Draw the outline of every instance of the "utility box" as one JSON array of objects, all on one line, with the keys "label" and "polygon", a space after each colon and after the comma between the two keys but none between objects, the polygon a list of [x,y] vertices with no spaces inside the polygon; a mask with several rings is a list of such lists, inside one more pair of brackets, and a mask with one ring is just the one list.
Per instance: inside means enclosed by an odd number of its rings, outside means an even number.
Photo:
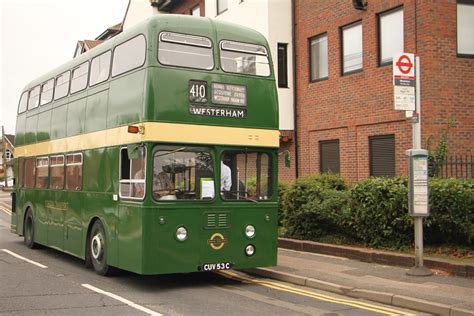
[{"label": "utility box", "polygon": [[411,216],[421,216],[425,217],[429,215],[429,204],[428,173],[428,151],[423,149],[410,149],[405,152],[409,159],[409,211]]}]

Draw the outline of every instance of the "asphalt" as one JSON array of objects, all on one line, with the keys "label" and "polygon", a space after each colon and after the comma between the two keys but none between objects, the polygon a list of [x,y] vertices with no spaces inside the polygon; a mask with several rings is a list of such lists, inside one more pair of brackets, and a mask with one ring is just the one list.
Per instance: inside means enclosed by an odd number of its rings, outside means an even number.
[{"label": "asphalt", "polygon": [[[248,269],[244,272],[263,277],[271,278],[291,283],[381,303],[438,315],[460,316],[465,315],[474,315],[474,280],[471,273],[474,269],[474,263],[458,264],[451,264],[440,260],[430,259],[429,263],[437,268],[430,268],[434,275],[422,277],[417,277],[406,275],[410,268],[405,265],[411,264],[413,257],[401,255],[381,252],[302,241],[287,239],[279,239],[278,266],[269,268]],[[352,256],[360,256],[359,260],[346,258]],[[286,249],[284,248],[295,248],[299,250]],[[387,262],[385,265],[376,262]],[[312,250],[312,252],[306,251],[300,249]],[[464,276],[452,275],[457,273]],[[324,249],[318,252],[318,248]],[[332,255],[322,253],[332,253]]]}]

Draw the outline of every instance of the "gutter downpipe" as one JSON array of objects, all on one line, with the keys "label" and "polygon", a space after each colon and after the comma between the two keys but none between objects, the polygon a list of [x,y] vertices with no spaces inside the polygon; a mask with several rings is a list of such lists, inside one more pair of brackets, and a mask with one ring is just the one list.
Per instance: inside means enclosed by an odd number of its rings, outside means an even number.
[{"label": "gutter downpipe", "polygon": [[293,96],[294,118],[294,133],[295,163],[295,179],[299,178],[299,172],[298,137],[297,122],[298,124],[297,116],[298,118],[297,105],[297,76],[296,53],[296,41],[295,18],[295,0],[291,0],[292,12],[292,17],[291,21],[292,25],[292,48],[293,54],[292,58],[293,66]]}]

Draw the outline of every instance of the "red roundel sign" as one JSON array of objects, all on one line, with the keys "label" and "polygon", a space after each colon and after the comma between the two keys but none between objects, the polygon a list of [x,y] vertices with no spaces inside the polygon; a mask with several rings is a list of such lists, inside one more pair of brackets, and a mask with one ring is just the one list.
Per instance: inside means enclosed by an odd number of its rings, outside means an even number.
[{"label": "red roundel sign", "polygon": [[406,74],[410,73],[413,67],[413,64],[409,57],[406,55],[401,55],[396,63],[396,65],[401,73]]},{"label": "red roundel sign", "polygon": [[414,79],[415,75],[415,55],[410,53],[401,53],[393,55],[393,74],[394,78],[405,78]]}]

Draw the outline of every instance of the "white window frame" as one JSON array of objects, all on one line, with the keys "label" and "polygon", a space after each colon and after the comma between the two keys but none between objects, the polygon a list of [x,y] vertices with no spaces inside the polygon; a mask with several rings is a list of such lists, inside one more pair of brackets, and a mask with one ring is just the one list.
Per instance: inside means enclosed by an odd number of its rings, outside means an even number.
[{"label": "white window frame", "polygon": [[[456,26],[457,34],[457,57],[463,57],[474,58],[474,19],[466,18],[469,16],[469,12],[474,13],[474,0],[457,0],[456,6],[457,12],[457,22]],[[462,19],[465,24],[461,25],[460,22],[461,12],[468,15]],[[462,46],[459,42],[463,42]],[[459,50],[462,49],[462,51]]]},{"label": "white window frame", "polygon": [[[309,67],[310,65],[309,74],[310,82],[315,82],[325,80],[329,78],[329,45],[328,36],[327,32],[325,32],[317,35],[309,39]],[[317,43],[321,43],[323,38],[325,38],[326,44],[326,51],[324,52],[326,56],[326,76],[316,77],[319,68],[321,68],[321,65],[318,60],[317,65],[313,65],[312,59],[313,61],[312,48],[313,42],[319,41]],[[314,79],[313,76],[313,66],[317,66],[314,73]]]},{"label": "white window frame", "polygon": [[[359,72],[363,70],[363,28],[362,21],[358,21],[342,27],[341,30],[341,62],[341,71],[342,75],[347,75],[352,73]],[[360,56],[350,57],[353,59],[360,59],[360,67],[355,68],[355,66],[351,66],[352,70],[345,70],[349,63],[347,59],[351,55],[346,55],[346,50],[348,45],[345,44],[350,40],[356,37],[348,35],[351,31],[358,35],[358,30],[355,28],[360,28]],[[355,45],[359,45],[358,41]]]},{"label": "white window frame", "polygon": [[[393,54],[399,53],[403,53],[405,45],[404,43],[405,37],[404,12],[404,8],[405,7],[401,6],[378,14],[378,50],[379,66],[391,65],[393,61]],[[383,50],[385,41],[383,35],[383,23],[382,19],[391,15],[397,14],[401,12],[402,26],[402,40],[401,47],[395,51],[392,51],[392,56],[388,57],[383,55]],[[389,36],[386,42],[394,42],[393,36]],[[393,23],[388,23],[388,25],[393,26]]]}]

